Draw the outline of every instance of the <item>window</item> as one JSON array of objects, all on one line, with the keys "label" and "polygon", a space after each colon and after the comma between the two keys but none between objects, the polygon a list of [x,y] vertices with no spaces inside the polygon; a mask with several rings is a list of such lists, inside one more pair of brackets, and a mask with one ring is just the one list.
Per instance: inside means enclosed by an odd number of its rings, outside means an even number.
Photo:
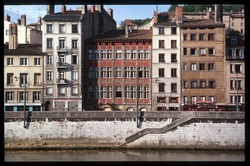
[{"label": "window", "polygon": [[231,45],[237,45],[237,39],[233,38],[231,40]]},{"label": "window", "polygon": [[175,53],[171,53],[171,61],[172,63],[176,63],[177,61],[177,54]]},{"label": "window", "polygon": [[235,23],[233,21],[232,23],[232,27],[234,27]]},{"label": "window", "polygon": [[78,41],[76,40],[72,40],[72,47],[73,49],[77,49],[78,47],[78,43],[77,45]]},{"label": "window", "polygon": [[122,50],[116,50],[116,59],[121,59],[122,55]]},{"label": "window", "polygon": [[165,46],[164,41],[165,40],[159,40],[159,48],[165,48],[164,44]]},{"label": "window", "polygon": [[52,87],[46,87],[46,95],[52,95]]},{"label": "window", "polygon": [[108,50],[107,57],[107,59],[112,59],[112,50]]},{"label": "window", "polygon": [[176,27],[171,27],[171,32],[172,36],[173,34],[177,34],[177,32]]},{"label": "window", "polygon": [[63,24],[59,24],[59,33],[65,33],[65,25]]},{"label": "window", "polygon": [[101,98],[106,98],[106,87],[105,86],[101,86]]},{"label": "window", "polygon": [[6,102],[14,102],[14,92],[6,92]]},{"label": "window", "polygon": [[130,68],[129,67],[125,67],[125,78],[130,78]]},{"label": "window", "polygon": [[149,98],[149,87],[144,87],[144,98]]},{"label": "window", "polygon": [[200,101],[205,101],[206,99],[206,97],[204,96],[200,96]]},{"label": "window", "polygon": [[126,86],[125,87],[125,98],[130,98],[130,87]]},{"label": "window", "polygon": [[65,71],[59,71],[58,74],[58,78],[61,79],[65,79]]},{"label": "window", "polygon": [[78,29],[77,24],[72,24],[72,33],[78,33]]},{"label": "window", "polygon": [[171,48],[177,48],[176,40],[171,40]]},{"label": "window", "polygon": [[144,59],[149,59],[149,51],[147,50],[145,50],[144,57]]},{"label": "window", "polygon": [[159,83],[159,92],[165,92],[165,83]]},{"label": "window", "polygon": [[20,86],[24,87],[25,85],[25,83],[27,83],[28,74],[26,73],[21,73],[20,76]]},{"label": "window", "polygon": [[140,50],[138,54],[139,58],[139,59],[143,59],[144,58],[143,54],[144,55],[142,50]]},{"label": "window", "polygon": [[214,63],[208,63],[208,69],[209,71],[214,70]]},{"label": "window", "polygon": [[186,105],[188,103],[187,98],[187,96],[184,96],[183,99],[183,103]]},{"label": "window", "polygon": [[106,67],[102,67],[101,70],[101,76],[102,78],[106,78],[107,77],[106,72]]},{"label": "window", "polygon": [[120,86],[116,86],[116,97],[122,97],[122,93],[121,88]]},{"label": "window", "polygon": [[52,33],[52,24],[47,24],[47,33]]},{"label": "window", "polygon": [[41,92],[33,92],[33,102],[40,102],[40,100]]},{"label": "window", "polygon": [[208,40],[214,40],[214,34],[210,33],[208,35]]},{"label": "window", "polygon": [[116,67],[116,78],[121,78],[122,76],[122,70],[121,72],[122,68],[120,67]]},{"label": "window", "polygon": [[183,71],[186,71],[187,69],[187,63],[184,63],[183,66]]},{"label": "window", "polygon": [[166,97],[157,97],[157,103],[166,103]]},{"label": "window", "polygon": [[132,86],[131,89],[131,96],[132,98],[136,98],[136,88],[138,87]]},{"label": "window", "polygon": [[47,38],[47,48],[52,48],[52,39],[51,38]]},{"label": "window", "polygon": [[244,26],[244,22],[241,22],[240,25],[242,28]]},{"label": "window", "polygon": [[183,55],[187,55],[187,48],[183,48]]},{"label": "window", "polygon": [[107,88],[108,92],[107,90],[107,98],[112,98],[112,88],[113,87],[109,86]]},{"label": "window", "polygon": [[72,64],[77,64],[77,55],[72,55]]},{"label": "window", "polygon": [[77,86],[73,86],[72,89],[72,95],[77,95],[78,93],[78,87]]},{"label": "window", "polygon": [[208,88],[215,88],[215,81],[213,80],[209,80],[208,83]]},{"label": "window", "polygon": [[47,64],[52,64],[53,60],[52,62],[52,57],[54,56],[51,55],[47,55],[47,60],[46,58],[47,62],[46,60]]},{"label": "window", "polygon": [[183,81],[183,86],[184,88],[188,88],[188,84],[187,81]]},{"label": "window", "polygon": [[208,54],[210,55],[214,55],[214,49],[212,48],[208,48]]},{"label": "window", "polygon": [[130,59],[130,53],[125,53],[125,59]]},{"label": "window", "polygon": [[159,35],[165,34],[164,33],[164,27],[159,27]]},{"label": "window", "polygon": [[191,34],[191,41],[192,41],[196,40],[196,34]]},{"label": "window", "polygon": [[199,70],[205,70],[205,63],[200,63],[199,66]]},{"label": "window", "polygon": [[196,56],[196,49],[195,48],[191,48],[190,51],[190,55],[192,56]]},{"label": "window", "polygon": [[160,62],[164,63],[165,61],[165,54],[159,54],[159,62]]},{"label": "window", "polygon": [[34,85],[41,85],[42,83],[41,73],[35,73],[34,76]]},{"label": "window", "polygon": [[145,78],[149,78],[149,67],[145,67],[144,70],[144,76]]},{"label": "window", "polygon": [[101,50],[101,59],[106,59],[107,57],[107,51],[105,50]]},{"label": "window", "polygon": [[28,64],[28,59],[26,58],[20,58],[20,65],[23,66],[27,66]]},{"label": "window", "polygon": [[169,97],[169,103],[178,103],[178,97]]},{"label": "window", "polygon": [[177,91],[177,83],[171,83],[171,91],[172,93],[176,93]]},{"label": "window", "polygon": [[99,90],[98,86],[89,86],[88,89],[88,98],[92,99],[96,99],[99,98],[98,88]]},{"label": "window", "polygon": [[141,78],[143,77],[143,67],[138,67],[138,77]]},{"label": "window", "polygon": [[191,96],[191,104],[196,104],[197,98],[196,96]]},{"label": "window", "polygon": [[65,40],[63,39],[59,39],[59,49],[64,49],[65,47]]},{"label": "window", "polygon": [[35,66],[39,66],[40,64],[40,58],[34,58],[34,64]]},{"label": "window", "polygon": [[239,64],[235,64],[235,73],[241,73],[241,65]]},{"label": "window", "polygon": [[78,71],[72,71],[72,80],[74,81],[78,80]]},{"label": "window", "polygon": [[107,67],[107,76],[108,78],[112,78],[113,76],[112,71],[112,67]]},{"label": "window", "polygon": [[14,79],[13,81],[14,77],[14,74],[12,73],[7,73],[7,85],[12,85],[14,83]]},{"label": "window", "polygon": [[9,36],[9,30],[6,30],[6,31],[5,35],[8,36]]},{"label": "window", "polygon": [[191,88],[197,88],[197,81],[195,80],[196,81],[191,81]]},{"label": "window", "polygon": [[204,41],[205,39],[205,34],[199,34],[199,39],[200,41]]},{"label": "window", "polygon": [[7,63],[8,67],[9,65],[13,65],[13,58],[7,58]]},{"label": "window", "polygon": [[205,88],[206,86],[206,81],[205,80],[201,80],[200,83],[200,88]]},{"label": "window", "polygon": [[206,51],[205,48],[200,48],[200,56],[205,56],[206,55]]},{"label": "window", "polygon": [[186,41],[187,39],[187,34],[183,34],[183,40]]},{"label": "window", "polygon": [[66,90],[65,86],[59,86],[58,89],[58,94],[61,95],[65,95],[65,88]]},{"label": "window", "polygon": [[177,69],[175,68],[171,68],[171,77],[177,77]]},{"label": "window", "polygon": [[190,66],[190,70],[192,71],[196,71],[196,64],[195,63],[191,63]]},{"label": "window", "polygon": [[162,68],[159,68],[159,77],[164,77],[165,76],[164,71],[166,69]]},{"label": "window", "polygon": [[65,56],[63,55],[59,55],[58,59],[59,57],[59,62],[63,63],[64,61],[65,63]]},{"label": "window", "polygon": [[26,91],[26,94],[25,92],[21,92],[19,93],[20,97],[20,102],[21,102],[27,101],[28,96],[26,95],[28,95]]},{"label": "window", "polygon": [[208,101],[212,101],[213,104],[214,101],[214,96],[208,96]]},{"label": "window", "polygon": [[47,71],[46,74],[46,80],[52,80],[52,71]]}]

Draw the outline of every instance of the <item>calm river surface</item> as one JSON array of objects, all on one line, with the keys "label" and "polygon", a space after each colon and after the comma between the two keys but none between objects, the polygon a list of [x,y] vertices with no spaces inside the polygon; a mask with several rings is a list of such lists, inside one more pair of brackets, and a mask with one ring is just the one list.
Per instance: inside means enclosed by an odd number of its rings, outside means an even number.
[{"label": "calm river surface", "polygon": [[61,161],[59,162],[66,161],[241,161],[245,161],[245,151],[196,151],[170,150],[116,150],[63,150],[59,151],[5,151],[5,162],[34,161],[45,161],[43,162],[52,161]]}]

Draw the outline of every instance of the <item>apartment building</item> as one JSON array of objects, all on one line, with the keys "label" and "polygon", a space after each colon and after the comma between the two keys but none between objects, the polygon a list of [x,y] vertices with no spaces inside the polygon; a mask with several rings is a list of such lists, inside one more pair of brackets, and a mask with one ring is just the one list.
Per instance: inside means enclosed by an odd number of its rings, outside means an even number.
[{"label": "apartment building", "polygon": [[169,111],[167,110],[175,111],[180,110],[181,94],[181,71],[180,67],[181,61],[180,57],[181,43],[180,37],[181,33],[179,26],[183,19],[179,17],[179,14],[182,13],[182,8],[177,6],[175,14],[171,14],[166,12],[159,13],[155,13],[153,28],[153,34],[152,41],[153,39],[152,48],[152,110],[157,111]]},{"label": "apartment building", "polygon": [[23,111],[25,105],[26,111],[42,111],[43,109],[43,63],[43,56],[42,49],[41,45],[29,44],[17,44],[17,24],[10,24],[10,29],[9,44],[4,44],[4,111]]},{"label": "apartment building", "polygon": [[182,36],[182,94],[182,99],[184,104],[183,109],[186,110],[198,110],[203,107],[205,111],[212,110],[221,110],[225,110],[225,103],[226,105],[225,95],[226,89],[225,84],[226,80],[225,75],[225,50],[224,52],[225,44],[225,26],[223,23],[217,22],[211,19],[192,19],[183,21],[181,26]]},{"label": "apartment building", "polygon": [[152,30],[129,30],[128,26],[123,30],[114,30],[86,40],[85,61],[84,67],[86,72],[84,73],[85,77],[84,86],[85,88],[83,93],[84,103],[86,103],[85,110],[102,110],[109,111],[113,110],[128,111],[151,111],[151,57]]},{"label": "apartment building", "polygon": [[45,52],[44,63],[45,61],[44,70],[45,90],[44,92],[45,110],[52,111],[80,111],[83,109],[82,96],[82,88],[83,84],[82,75],[82,65],[85,60],[83,57],[84,53],[84,39],[91,37],[116,28],[116,23],[113,18],[112,12],[108,13],[104,10],[102,5],[91,6],[90,10],[87,9],[87,5],[83,5],[80,10],[67,10],[65,5],[61,5],[61,12],[54,13],[54,5],[48,5],[48,13],[43,18],[42,24],[43,38],[43,52]]},{"label": "apartment building", "polygon": [[244,55],[245,51],[245,46],[244,39],[242,39],[240,35],[241,34],[236,31],[231,31],[231,33],[230,34],[226,36],[226,89],[226,111],[237,111],[237,107],[238,107],[238,111],[244,111],[245,101],[245,59]]},{"label": "apartment building", "polygon": [[[17,24],[18,42],[18,44],[42,44],[42,39],[41,22],[41,17],[38,17],[38,22],[35,27],[34,24],[27,25],[26,22],[26,16],[24,13],[22,16],[21,14],[21,19],[18,19],[16,24]],[[9,34],[10,32],[9,25],[15,23],[11,21],[11,17],[8,15],[6,15],[4,22],[4,42],[5,44],[9,42]]]}]

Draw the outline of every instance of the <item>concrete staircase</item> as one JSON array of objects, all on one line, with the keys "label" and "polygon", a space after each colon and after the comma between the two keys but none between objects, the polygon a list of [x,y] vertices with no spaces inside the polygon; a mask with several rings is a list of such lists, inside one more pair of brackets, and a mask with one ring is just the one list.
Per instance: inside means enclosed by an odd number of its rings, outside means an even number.
[{"label": "concrete staircase", "polygon": [[176,120],[169,124],[161,128],[147,128],[140,131],[126,138],[125,139],[126,142],[119,146],[123,146],[131,142],[144,136],[144,135],[151,134],[162,134],[170,130],[171,130],[176,127],[190,120],[194,117],[194,113],[193,112],[189,112],[189,113]]}]

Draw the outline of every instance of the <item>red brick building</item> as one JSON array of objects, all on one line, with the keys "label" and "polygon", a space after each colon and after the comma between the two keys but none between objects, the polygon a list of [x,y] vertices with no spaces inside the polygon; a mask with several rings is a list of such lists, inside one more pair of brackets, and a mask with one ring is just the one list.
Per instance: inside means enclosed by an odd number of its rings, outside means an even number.
[{"label": "red brick building", "polygon": [[107,111],[110,110],[133,111],[137,110],[150,111],[151,109],[151,52],[152,34],[152,30],[129,30],[126,27],[126,30],[114,30],[89,39],[85,41],[85,57],[83,71],[85,77],[83,85],[84,92],[83,93],[83,107],[87,110],[94,110],[98,109]]}]

